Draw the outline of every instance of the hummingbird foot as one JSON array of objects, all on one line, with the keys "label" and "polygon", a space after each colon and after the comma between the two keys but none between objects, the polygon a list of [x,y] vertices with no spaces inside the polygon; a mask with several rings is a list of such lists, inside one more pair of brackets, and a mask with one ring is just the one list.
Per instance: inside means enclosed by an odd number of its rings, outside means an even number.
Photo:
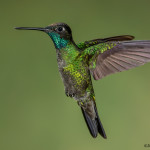
[{"label": "hummingbird foot", "polygon": [[67,91],[65,92],[66,96],[71,97],[71,98],[75,96],[75,93],[69,92]]}]

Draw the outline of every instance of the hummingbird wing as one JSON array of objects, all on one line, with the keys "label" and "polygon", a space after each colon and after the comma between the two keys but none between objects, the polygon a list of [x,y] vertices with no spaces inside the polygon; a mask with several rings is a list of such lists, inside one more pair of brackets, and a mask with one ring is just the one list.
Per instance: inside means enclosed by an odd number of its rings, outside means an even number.
[{"label": "hummingbird wing", "polygon": [[117,72],[121,72],[125,70],[128,70],[135,67],[140,66],[148,62],[150,62],[150,41],[128,41],[124,42],[114,42],[102,43],[91,47],[84,50],[84,51],[88,51],[88,55],[89,53],[91,57],[89,63],[89,68],[95,80],[98,80],[106,76]]},{"label": "hummingbird wing", "polygon": [[113,41],[124,41],[133,40],[134,38],[134,36],[128,35],[120,35],[122,36],[117,36],[106,38],[100,39],[96,39],[83,42],[82,42],[76,45],[82,50],[84,50],[84,49],[89,47],[95,45],[102,43]]}]

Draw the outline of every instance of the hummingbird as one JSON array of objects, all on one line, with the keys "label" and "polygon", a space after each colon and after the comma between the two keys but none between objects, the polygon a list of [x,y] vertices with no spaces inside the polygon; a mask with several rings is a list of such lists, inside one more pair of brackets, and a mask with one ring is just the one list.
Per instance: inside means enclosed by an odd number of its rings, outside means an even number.
[{"label": "hummingbird", "polygon": [[135,67],[140,66],[150,61],[150,40],[138,40],[140,41],[133,40],[135,36],[127,35],[115,36],[113,37],[90,40],[76,44],[73,39],[71,28],[65,23],[55,23],[43,28],[39,27],[17,27],[14,29],[25,30],[36,30],[41,31],[47,33],[52,40],[55,46],[56,50],[58,66],[60,74],[64,84],[65,90],[65,94],[70,97],[76,100],[80,108],[83,115],[88,128],[93,138],[96,138],[99,133],[105,140],[107,138],[106,134],[97,111],[95,96],[93,87],[92,82],[91,75],[95,80],[99,80],[111,74],[124,71],[124,70],[128,70]]}]

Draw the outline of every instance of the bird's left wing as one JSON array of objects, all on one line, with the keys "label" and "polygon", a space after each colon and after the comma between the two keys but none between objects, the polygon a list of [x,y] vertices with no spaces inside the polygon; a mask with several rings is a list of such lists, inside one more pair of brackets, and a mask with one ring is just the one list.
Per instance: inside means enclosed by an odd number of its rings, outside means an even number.
[{"label": "bird's left wing", "polygon": [[96,39],[83,42],[82,42],[76,45],[82,50],[84,50],[84,49],[98,44],[103,43],[109,42],[112,41],[127,41],[135,39],[134,38],[134,36],[128,35],[120,35],[122,36],[117,36],[106,38]]},{"label": "bird's left wing", "polygon": [[127,41],[125,42],[111,42],[103,43],[84,49],[85,53],[89,55],[89,68],[95,80],[98,80],[110,74],[116,73],[117,72],[121,72],[125,70],[128,70],[135,67],[140,66],[146,63],[146,62],[150,62],[150,41]]}]

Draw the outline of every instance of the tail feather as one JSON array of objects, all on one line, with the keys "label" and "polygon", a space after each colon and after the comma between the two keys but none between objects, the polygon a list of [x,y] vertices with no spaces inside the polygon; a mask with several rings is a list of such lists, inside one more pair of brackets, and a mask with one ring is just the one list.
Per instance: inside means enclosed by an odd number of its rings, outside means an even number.
[{"label": "tail feather", "polygon": [[96,119],[96,120],[98,124],[97,123],[98,127],[98,131],[101,136],[106,139],[107,137],[104,129],[102,124],[100,120],[100,118],[98,114],[96,106],[95,105],[95,110],[97,118]]},{"label": "tail feather", "polygon": [[81,108],[82,112],[86,123],[89,130],[93,138],[96,138],[98,133],[97,123],[96,120],[92,120],[86,112],[86,110],[85,112],[81,106]]},{"label": "tail feather", "polygon": [[81,106],[81,108],[85,121],[90,132],[93,138],[96,138],[98,134],[99,133],[102,137],[106,139],[106,137],[107,139],[106,134],[103,127],[99,117],[98,114],[96,106],[95,107],[96,118],[95,119],[91,119],[91,118],[87,113]]}]

